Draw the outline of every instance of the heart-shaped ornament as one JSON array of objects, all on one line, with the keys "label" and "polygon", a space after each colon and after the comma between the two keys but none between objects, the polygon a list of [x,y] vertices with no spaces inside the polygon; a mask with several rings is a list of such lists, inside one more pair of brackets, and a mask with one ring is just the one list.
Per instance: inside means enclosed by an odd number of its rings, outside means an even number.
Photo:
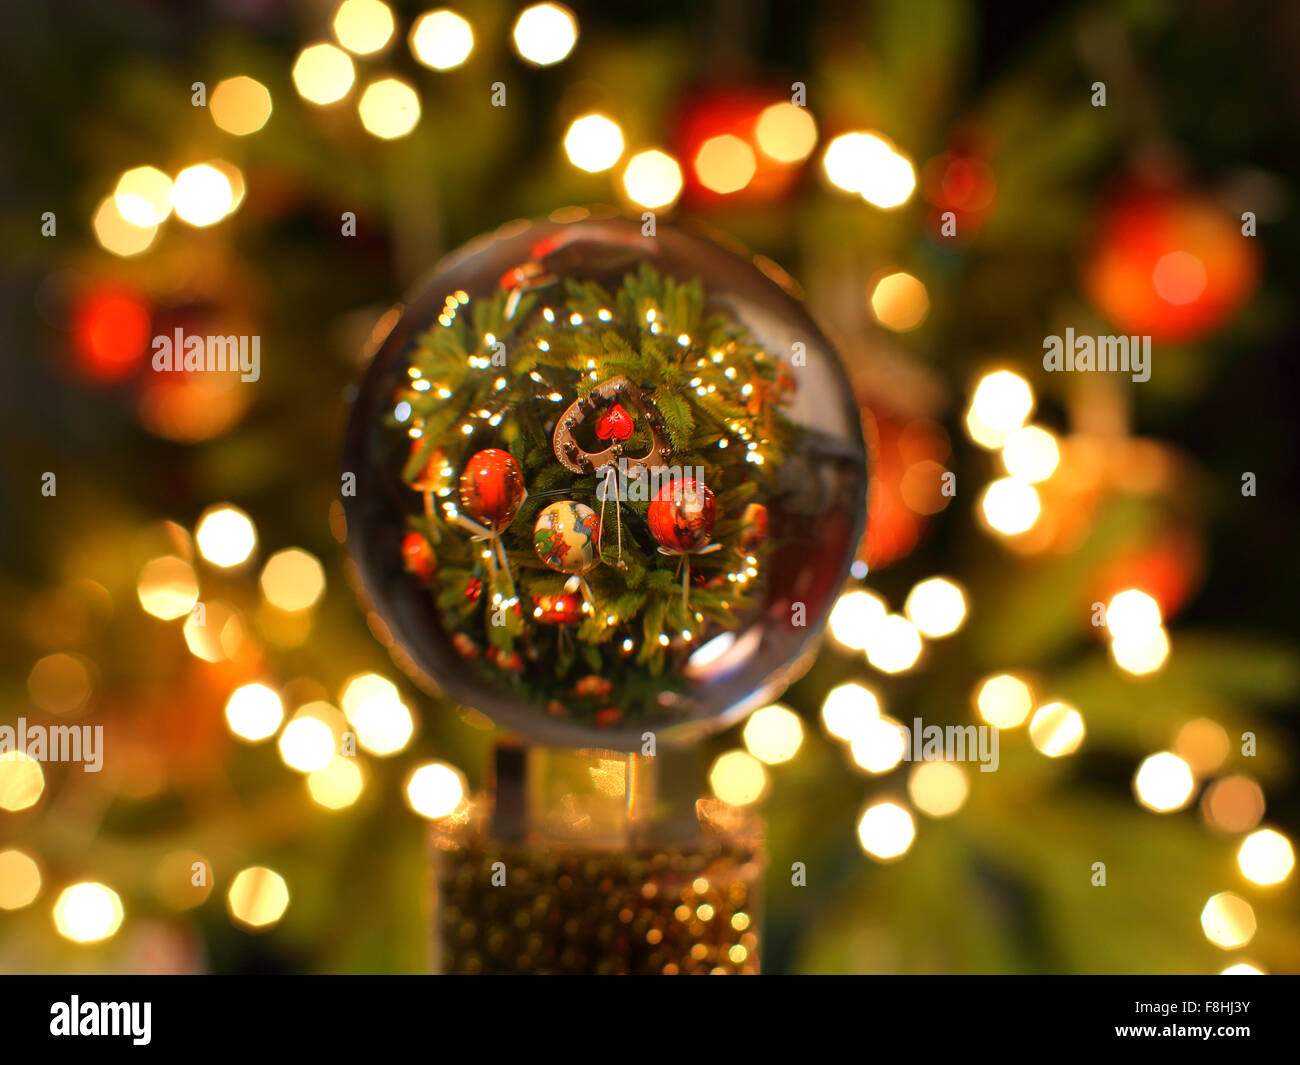
[{"label": "heart-shaped ornament", "polygon": [[605,441],[611,440],[624,441],[630,438],[634,431],[634,427],[632,419],[628,412],[619,404],[615,403],[598,418],[595,425],[595,433],[598,439]]}]

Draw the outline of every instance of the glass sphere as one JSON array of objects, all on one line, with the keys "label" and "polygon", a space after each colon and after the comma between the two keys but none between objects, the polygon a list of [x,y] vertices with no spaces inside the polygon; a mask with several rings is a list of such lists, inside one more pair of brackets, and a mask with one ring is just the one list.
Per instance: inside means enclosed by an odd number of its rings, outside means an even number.
[{"label": "glass sphere", "polygon": [[777,269],[680,228],[661,225],[652,237],[631,220],[569,211],[577,220],[511,224],[449,256],[393,320],[358,388],[347,432],[343,471],[355,477],[354,493],[343,493],[348,542],[365,595],[398,646],[394,656],[450,698],[539,743],[639,751],[647,731],[664,743],[688,743],[771,700],[808,665],[864,528],[868,468],[857,407],[836,354]]}]

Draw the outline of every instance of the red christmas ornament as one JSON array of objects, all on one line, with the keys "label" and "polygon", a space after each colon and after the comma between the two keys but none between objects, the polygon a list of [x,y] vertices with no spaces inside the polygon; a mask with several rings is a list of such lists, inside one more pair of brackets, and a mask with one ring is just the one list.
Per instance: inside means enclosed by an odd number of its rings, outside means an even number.
[{"label": "red christmas ornament", "polygon": [[534,617],[545,623],[558,624],[576,623],[582,619],[582,601],[578,594],[564,594],[555,596],[545,595],[533,597],[534,608]]},{"label": "red christmas ornament", "polygon": [[747,549],[761,545],[766,539],[768,531],[768,511],[764,505],[756,503],[749,503],[742,514],[742,525],[741,546]]},{"label": "red christmas ornament", "polygon": [[524,480],[518,463],[509,452],[491,447],[478,452],[469,459],[461,475],[459,488],[462,507],[468,516],[498,532],[509,525],[525,496]]},{"label": "red christmas ornament", "polygon": [[436,560],[433,549],[425,537],[417,532],[409,532],[403,539],[401,549],[404,568],[423,581],[430,580],[436,568]]},{"label": "red christmas ornament", "polygon": [[73,316],[72,327],[76,368],[84,377],[97,384],[114,384],[133,374],[144,364],[149,345],[152,314],[144,299],[132,290],[115,286],[103,286],[80,295]]},{"label": "red christmas ornament", "polygon": [[624,441],[630,438],[634,430],[632,418],[620,404],[615,403],[599,417],[595,425],[595,433],[598,439],[605,441],[611,440]]},{"label": "red christmas ornament", "polygon": [[712,491],[701,481],[691,478],[673,479],[662,487],[648,509],[648,520],[651,533],[660,545],[671,550],[686,552],[695,551],[708,543],[716,518],[716,502]]},{"label": "red christmas ornament", "polygon": [[1140,191],[1128,194],[1106,208],[1092,254],[1084,267],[1084,283],[1096,308],[1125,335],[1150,335],[1154,341],[1190,341],[1206,335],[1225,323],[1243,304],[1255,288],[1259,272],[1258,254],[1253,241],[1241,233],[1240,225],[1210,200],[1191,195],[1167,192]]}]

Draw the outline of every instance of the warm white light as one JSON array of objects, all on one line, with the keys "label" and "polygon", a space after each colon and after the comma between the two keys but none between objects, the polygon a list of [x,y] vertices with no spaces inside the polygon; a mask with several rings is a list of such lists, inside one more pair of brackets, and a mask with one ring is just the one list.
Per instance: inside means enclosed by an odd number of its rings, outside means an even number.
[{"label": "warm white light", "polygon": [[721,194],[733,193],[742,189],[751,181],[756,171],[756,160],[752,148],[743,140],[732,134],[721,134],[705,141],[699,149],[694,160],[695,173],[701,184],[712,191]]},{"label": "warm white light", "polygon": [[578,31],[576,20],[568,9],[552,2],[532,5],[521,13],[513,28],[513,39],[519,55],[526,60],[540,66],[552,65],[561,61],[568,56],[576,42]]},{"label": "warm white light", "polygon": [[262,684],[254,683],[237,688],[228,699],[225,710],[225,717],[232,732],[243,739],[256,743],[269,738],[278,730],[283,719],[283,706],[279,695],[272,689]]},{"label": "warm white light", "polygon": [[981,718],[990,725],[1000,728],[1013,728],[1023,723],[1032,709],[1032,693],[1029,687],[1021,678],[1008,674],[998,674],[986,678],[979,687],[975,697],[976,707]]},{"label": "warm white light", "polygon": [[198,164],[184,169],[177,176],[172,188],[172,204],[177,216],[186,222],[197,227],[205,227],[216,223],[230,213],[234,206],[234,195],[229,178],[217,167],[207,164]]},{"label": "warm white light", "polygon": [[359,114],[363,127],[374,136],[387,140],[399,138],[408,134],[415,126],[420,118],[421,108],[419,97],[410,85],[398,78],[389,77],[374,81],[365,89],[358,103]]},{"label": "warm white light", "polygon": [[256,531],[248,515],[232,505],[222,504],[208,509],[201,516],[196,529],[195,538],[200,555],[207,561],[216,566],[227,568],[239,565],[250,557],[256,545]]},{"label": "warm white light", "polygon": [[146,228],[156,226],[165,220],[172,211],[171,199],[172,181],[163,171],[151,166],[141,166],[125,171],[120,178],[114,192],[114,200],[122,218],[136,227]]},{"label": "warm white light", "polygon": [[624,151],[624,141],[621,129],[617,123],[603,115],[593,113],[578,118],[569,127],[564,140],[564,148],[571,163],[584,171],[595,173],[610,169],[618,160]]},{"label": "warm white light", "polygon": [[322,564],[311,554],[299,548],[290,548],[275,553],[268,560],[260,576],[260,587],[268,602],[281,610],[294,611],[308,609],[319,600],[325,589],[325,576]]},{"label": "warm white light", "polygon": [[629,160],[623,174],[623,183],[626,193],[633,202],[643,207],[656,208],[666,207],[674,202],[680,194],[683,182],[681,169],[676,160],[660,150],[648,150],[637,154]]},{"label": "warm white light", "polygon": [[1011,431],[1002,447],[1001,458],[1009,475],[1034,484],[1048,479],[1057,468],[1060,458],[1060,450],[1056,439],[1050,432],[1033,425]]},{"label": "warm white light", "polygon": [[966,418],[967,428],[975,442],[990,448],[1003,446],[1012,432],[1023,427],[1034,406],[1033,392],[1026,379],[1006,369],[985,375],[977,384]]},{"label": "warm white light", "polygon": [[224,131],[239,136],[251,134],[261,129],[268,120],[272,112],[272,99],[266,87],[255,79],[245,76],[238,76],[220,81],[213,90],[209,103],[209,110],[216,125]]},{"label": "warm white light", "polygon": [[117,199],[112,195],[101,201],[92,220],[92,227],[98,242],[107,251],[121,257],[128,257],[141,253],[150,247],[157,233],[157,224],[139,225],[123,216]]},{"label": "warm white light", "polygon": [[328,105],[342,100],[351,89],[355,79],[355,71],[352,59],[340,49],[330,43],[319,43],[305,47],[299,54],[292,71],[292,76],[297,90],[303,98],[316,105]]},{"label": "warm white light", "polygon": [[883,208],[898,207],[909,198],[916,185],[915,173],[910,161],[879,136],[870,133],[856,132],[840,135],[831,141],[823,157],[823,165],[828,178],[836,186],[847,191],[856,192],[873,205]]},{"label": "warm white light", "polygon": [[1257,925],[1253,909],[1246,900],[1232,892],[1223,892],[1210,897],[1201,913],[1201,924],[1205,935],[1210,942],[1223,949],[1233,949],[1243,946],[1253,938]]},{"label": "warm white light", "polygon": [[464,799],[466,788],[463,776],[456,770],[446,764],[434,762],[422,765],[415,769],[409,777],[406,786],[407,802],[415,812],[426,818],[435,819],[453,813],[461,804]]},{"label": "warm white light", "polygon": [[39,894],[41,886],[40,868],[30,856],[17,849],[0,850],[0,909],[9,910],[19,909],[32,903]]},{"label": "warm white light", "polygon": [[807,108],[797,106],[789,102],[778,102],[767,107],[760,115],[755,128],[755,135],[759,147],[769,158],[782,163],[796,163],[806,159],[816,145],[817,130],[815,121]]},{"label": "warm white light", "polygon": [[45,787],[44,774],[40,762],[20,749],[11,749],[0,754],[0,810],[15,812],[31,807],[38,801]]},{"label": "warm white light", "polygon": [[1082,743],[1085,732],[1083,718],[1075,709],[1062,702],[1051,702],[1039,708],[1029,723],[1029,736],[1035,748],[1048,757],[1061,757],[1074,753]]},{"label": "warm white light", "polygon": [[750,753],[764,763],[777,764],[789,761],[798,751],[803,739],[803,729],[800,717],[784,706],[774,704],[756,710],[747,722],[743,731],[744,742]]},{"label": "warm white light", "polygon": [[710,786],[715,796],[730,805],[743,806],[757,801],[765,793],[767,786],[767,775],[762,763],[745,751],[733,750],[720,755],[714,762],[709,773]]},{"label": "warm white light", "polygon": [[309,714],[304,714],[291,720],[281,734],[278,744],[282,760],[291,768],[306,773],[324,768],[331,762],[336,752],[336,741],[333,731],[327,723]]},{"label": "warm white light", "polygon": [[1184,808],[1191,799],[1196,784],[1191,769],[1184,760],[1169,752],[1162,752],[1148,757],[1141,763],[1134,777],[1133,786],[1136,797],[1142,805],[1156,812],[1167,813]]},{"label": "warm white light", "polygon": [[99,882],[81,882],[68,887],[59,896],[53,908],[54,921],[59,934],[73,942],[84,943],[97,942],[112,936],[121,925],[124,914],[120,897],[114,890]]},{"label": "warm white light", "polygon": [[1262,886],[1270,886],[1283,882],[1291,873],[1295,864],[1294,848],[1288,838],[1276,830],[1265,828],[1251,833],[1241,843],[1237,857],[1239,868],[1247,879]]},{"label": "warm white light", "polygon": [[898,673],[911,668],[919,658],[922,648],[921,636],[916,626],[904,617],[890,614],[869,629],[866,655],[868,662],[878,670],[888,673]]},{"label": "warm white light", "polygon": [[313,801],[324,808],[334,810],[342,809],[354,803],[360,795],[363,788],[363,774],[355,758],[336,755],[326,767],[308,773],[307,784]]},{"label": "warm white light", "polygon": [[887,861],[900,857],[910,848],[915,836],[915,823],[909,811],[897,803],[890,801],[882,801],[868,807],[861,816],[857,829],[860,845],[867,854],[882,861]]},{"label": "warm white light", "polygon": [[843,740],[850,741],[866,732],[872,721],[880,716],[879,700],[871,690],[855,682],[849,682],[832,689],[825,698],[821,711],[823,724],[829,734]]},{"label": "warm white light", "polygon": [[1264,975],[1263,971],[1252,964],[1248,962],[1239,962],[1227,967],[1221,971],[1220,975]]},{"label": "warm white light", "polygon": [[384,756],[396,753],[407,746],[414,732],[414,722],[411,712],[402,701],[396,687],[388,680],[376,674],[366,673],[351,678],[346,684],[341,697],[342,708],[347,719],[356,732],[359,744],[373,754]]},{"label": "warm white light", "polygon": [[1145,636],[1135,640],[1113,640],[1110,647],[1111,656],[1119,667],[1136,675],[1148,674],[1157,671],[1165,662],[1171,649],[1167,632],[1162,627],[1151,631]]},{"label": "warm white light", "polygon": [[287,883],[281,875],[268,867],[256,866],[241,870],[234,878],[227,894],[227,907],[231,915],[237,922],[250,928],[258,929],[265,928],[278,922],[286,911],[290,899]]},{"label": "warm white light", "polygon": [[861,651],[866,649],[871,629],[886,617],[888,612],[884,602],[870,592],[855,590],[841,595],[831,610],[828,623],[832,637],[843,646],[851,650]]},{"label": "warm white light", "polygon": [[412,52],[419,62],[435,70],[449,70],[461,65],[469,56],[474,46],[474,37],[470,23],[460,15],[448,9],[437,9],[421,15],[414,24],[409,35],[409,42]]},{"label": "warm white light", "polygon": [[867,720],[850,741],[850,750],[853,761],[861,768],[873,774],[882,774],[895,768],[903,759],[907,750],[907,737],[899,722],[891,718],[883,716]]},{"label": "warm white light", "polygon": [[1110,636],[1114,641],[1131,642],[1141,642],[1148,638],[1162,626],[1161,610],[1156,600],[1145,592],[1135,589],[1129,589],[1114,595],[1106,609],[1106,624]]},{"label": "warm white light", "polygon": [[967,610],[965,597],[960,587],[946,578],[935,577],[919,582],[911,591],[904,605],[905,612],[922,634],[934,638],[947,636],[957,631],[964,622]]},{"label": "warm white light", "polygon": [[394,31],[394,19],[391,9],[380,0],[344,0],[337,10],[333,22],[333,28],[336,38],[343,47],[358,55],[368,55],[377,52],[387,44]]},{"label": "warm white light", "polygon": [[908,780],[908,792],[913,802],[923,813],[936,818],[949,816],[961,808],[970,792],[965,771],[960,766],[944,761],[925,761],[916,764],[911,770]]},{"label": "warm white light", "polygon": [[1030,529],[1037,520],[1042,508],[1037,492],[1032,485],[1011,476],[994,481],[988,485],[981,499],[981,512],[986,523],[994,530],[1005,535],[1017,535]]},{"label": "warm white light", "polygon": [[150,615],[165,620],[186,616],[197,602],[199,589],[194,570],[187,561],[175,556],[164,556],[148,561],[142,569],[137,582],[137,594],[143,609]]},{"label": "warm white light", "polygon": [[928,316],[930,306],[927,289],[922,281],[905,271],[895,271],[881,278],[876,284],[869,298],[873,315],[883,325],[896,332],[906,332],[917,328]]}]

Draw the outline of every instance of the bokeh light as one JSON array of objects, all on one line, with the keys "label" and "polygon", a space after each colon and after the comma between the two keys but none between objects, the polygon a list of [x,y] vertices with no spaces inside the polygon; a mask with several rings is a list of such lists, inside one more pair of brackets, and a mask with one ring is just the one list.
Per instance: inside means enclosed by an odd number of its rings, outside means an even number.
[{"label": "bokeh light", "polygon": [[696,176],[704,187],[716,193],[725,194],[737,192],[749,184],[757,169],[755,155],[749,144],[733,134],[722,134],[708,139],[700,146],[693,163]]},{"label": "bokeh light", "polygon": [[909,810],[894,801],[881,801],[867,807],[860,818],[857,829],[860,845],[868,855],[882,861],[888,861],[901,857],[910,847],[915,837],[915,824]]},{"label": "bokeh light", "polygon": [[97,942],[110,937],[119,929],[125,914],[118,893],[100,882],[80,882],[65,888],[54,904],[53,913],[56,929],[64,938],[77,943]]},{"label": "bokeh light", "polygon": [[1247,901],[1232,892],[1222,892],[1211,897],[1204,906],[1200,918],[1205,937],[1213,944],[1223,949],[1233,949],[1243,946],[1253,938],[1257,927],[1254,911]]},{"label": "bokeh light", "polygon": [[1007,435],[1001,450],[1001,457],[1005,468],[1012,477],[1031,483],[1037,483],[1048,479],[1060,464],[1060,449],[1055,436],[1039,426],[1030,425],[1014,430]]},{"label": "bokeh light", "polygon": [[910,621],[900,615],[890,614],[869,629],[865,652],[868,662],[877,669],[886,673],[899,673],[911,668],[919,659],[922,649],[922,640],[917,627]]},{"label": "bokeh light", "polygon": [[86,666],[79,657],[64,653],[55,653],[43,657],[34,664],[27,678],[28,695],[35,706],[48,713],[64,715],[78,713],[86,707],[92,694],[92,680]]},{"label": "bokeh light", "polygon": [[920,762],[913,766],[908,778],[908,793],[913,803],[921,812],[936,818],[949,816],[959,810],[968,797],[969,789],[966,772],[959,766],[951,762],[937,760]]},{"label": "bokeh light", "polygon": [[774,161],[787,164],[801,162],[811,154],[816,144],[817,136],[816,123],[808,109],[783,100],[769,106],[762,111],[755,126],[755,138],[761,151]]},{"label": "bokeh light", "polygon": [[934,577],[919,582],[910,592],[904,606],[906,615],[923,635],[933,638],[941,638],[955,633],[962,625],[966,616],[967,607],[965,595],[959,586],[948,578]]},{"label": "bokeh light", "polygon": [[1134,793],[1141,805],[1156,812],[1165,813],[1183,809],[1191,801],[1195,787],[1195,782],[1191,769],[1184,760],[1169,752],[1160,752],[1144,759],[1135,774],[1133,782]]},{"label": "bokeh light", "polygon": [[855,590],[840,595],[830,613],[828,624],[832,637],[848,650],[862,651],[866,649],[872,628],[889,614],[885,604],[878,596],[863,590]]},{"label": "bokeh light", "polygon": [[1145,640],[1163,624],[1159,605],[1153,597],[1139,589],[1127,589],[1115,595],[1106,608],[1106,621],[1109,634],[1114,641],[1139,642]]},{"label": "bokeh light", "polygon": [[909,199],[916,185],[916,176],[911,162],[884,139],[874,134],[863,132],[851,132],[836,137],[829,144],[823,157],[823,167],[832,184],[843,190],[857,193],[874,206],[887,209],[899,206]]},{"label": "bokeh light", "polygon": [[0,754],[0,809],[11,812],[15,812],[29,808],[39,800],[45,786],[44,774],[40,762],[22,750],[14,749]]},{"label": "bokeh light", "polygon": [[1026,532],[1035,524],[1041,511],[1041,504],[1037,491],[1028,483],[1013,477],[997,479],[989,484],[981,497],[980,511],[985,523],[993,530],[1004,535],[1013,536]]},{"label": "bokeh light", "polygon": [[746,751],[734,750],[722,754],[714,762],[709,772],[710,787],[717,798],[733,806],[744,806],[758,801],[767,790],[767,775],[762,763]]},{"label": "bokeh light", "polygon": [[1035,748],[1048,757],[1061,757],[1074,753],[1082,744],[1085,733],[1084,721],[1080,713],[1066,703],[1055,701],[1047,704],[1036,710],[1029,724],[1029,736]]},{"label": "bokeh light", "polygon": [[147,250],[152,244],[157,232],[157,224],[139,225],[123,216],[115,196],[108,196],[100,203],[92,219],[92,227],[98,242],[107,251],[121,257],[129,257]]},{"label": "bokeh light", "polygon": [[1011,433],[1023,427],[1034,407],[1033,393],[1026,379],[1011,371],[1001,370],[984,375],[977,384],[964,421],[974,443],[990,449],[1003,447]]},{"label": "bokeh light", "polygon": [[390,8],[380,0],[344,0],[337,10],[332,23],[334,34],[340,45],[357,55],[368,55],[381,51],[391,38],[395,27],[394,17]]},{"label": "bokeh light", "polygon": [[907,753],[907,734],[899,722],[886,716],[879,716],[866,721],[850,740],[850,751],[852,759],[857,766],[872,774],[881,774],[891,771],[899,765]]},{"label": "bokeh light", "polygon": [[159,619],[168,620],[187,615],[198,600],[199,586],[193,569],[187,561],[175,556],[164,556],[148,561],[142,569],[137,582],[137,594],[142,607],[147,613]]},{"label": "bokeh light", "polygon": [[789,761],[798,751],[803,741],[803,727],[800,717],[785,706],[774,704],[759,709],[753,713],[746,723],[742,737],[749,752],[761,761],[768,764],[778,764]]},{"label": "bokeh light", "polygon": [[1230,741],[1223,727],[1209,718],[1198,718],[1188,722],[1180,729],[1172,749],[1189,764],[1195,773],[1206,775],[1219,769],[1227,759],[1230,749]]},{"label": "bokeh light", "polygon": [[1271,886],[1282,882],[1290,876],[1295,864],[1295,856],[1292,844],[1286,836],[1270,827],[1251,832],[1242,842],[1237,852],[1237,861],[1243,876],[1254,883],[1263,886]]},{"label": "bokeh light", "polygon": [[208,562],[218,567],[229,568],[239,565],[249,559],[255,548],[257,540],[256,531],[250,518],[245,512],[229,504],[220,504],[210,508],[201,515],[196,527],[195,538],[199,553]]},{"label": "bokeh light", "polygon": [[227,907],[230,914],[237,923],[251,929],[263,929],[275,924],[282,918],[289,904],[290,896],[286,881],[280,874],[264,866],[253,866],[242,870],[236,874],[227,892]]},{"label": "bokeh light", "polygon": [[148,228],[161,224],[170,214],[172,209],[171,200],[172,181],[167,174],[153,166],[140,166],[125,171],[119,179],[114,192],[114,200],[121,217],[136,227]]},{"label": "bokeh light", "polygon": [[224,131],[239,136],[248,135],[261,129],[269,119],[272,112],[272,101],[270,93],[263,84],[248,76],[238,76],[223,80],[216,85],[209,100],[209,109],[215,124]]},{"label": "bokeh light", "polygon": [[975,692],[975,703],[979,716],[990,725],[999,728],[1013,728],[1023,723],[1029,715],[1033,707],[1033,694],[1028,684],[1020,677],[1003,673],[984,678]]},{"label": "bokeh light", "polygon": [[41,873],[37,862],[23,851],[16,849],[0,850],[0,909],[13,910],[24,907],[36,900],[41,888]]},{"label": "bokeh light", "polygon": [[308,774],[307,785],[313,801],[326,809],[337,810],[345,808],[356,802],[364,788],[364,776],[356,759],[337,754],[327,765]]},{"label": "bokeh light", "polygon": [[673,157],[655,148],[635,154],[627,163],[622,178],[624,189],[630,199],[639,206],[650,208],[664,208],[675,202],[681,192],[683,181],[681,168]]},{"label": "bokeh light", "polygon": [[278,746],[282,760],[289,767],[303,773],[321,769],[330,764],[336,753],[336,741],[333,731],[325,721],[311,712],[310,705],[299,710],[297,715],[285,727],[278,741]]},{"label": "bokeh light", "polygon": [[330,43],[317,43],[306,47],[299,53],[292,70],[292,77],[298,93],[307,101],[319,105],[326,105],[339,102],[347,96],[355,82],[355,69],[352,59],[340,49]]},{"label": "bokeh light", "polygon": [[215,224],[228,215],[235,207],[235,198],[230,179],[222,170],[209,163],[202,163],[185,168],[177,175],[172,187],[172,205],[178,217],[195,227],[205,227]]},{"label": "bokeh light", "polygon": [[430,820],[447,816],[455,812],[465,799],[467,788],[463,775],[451,766],[438,762],[419,765],[408,777],[405,789],[407,804],[418,814]]},{"label": "bokeh light", "polygon": [[1262,819],[1266,808],[1265,798],[1262,789],[1252,778],[1242,775],[1232,775],[1214,782],[1206,791],[1202,800],[1202,812],[1208,824],[1220,831],[1230,833],[1246,832],[1257,826]]},{"label": "bokeh light", "polygon": [[870,303],[874,317],[884,326],[896,332],[907,332],[919,327],[929,315],[930,305],[926,287],[919,279],[904,271],[898,271],[886,275],[877,282],[870,296]]},{"label": "bokeh light", "polygon": [[1162,628],[1156,628],[1141,638],[1133,640],[1113,640],[1110,646],[1111,656],[1117,665],[1127,672],[1137,675],[1145,675],[1156,671],[1164,665],[1170,652],[1170,642],[1166,631]]},{"label": "bokeh light", "polygon": [[624,140],[622,132],[617,123],[602,114],[592,113],[577,118],[570,124],[564,139],[565,152],[571,163],[584,171],[595,173],[607,170],[615,165],[624,151]]},{"label": "bokeh light", "polygon": [[244,740],[257,742],[269,739],[279,729],[284,717],[283,705],[279,695],[272,689],[260,683],[251,683],[238,688],[230,695],[225,708],[225,718],[232,733]]},{"label": "bokeh light", "polygon": [[409,35],[409,45],[414,56],[421,64],[436,70],[449,70],[461,65],[470,55],[474,46],[474,37],[471,25],[464,17],[449,9],[435,9],[420,16],[413,25]]},{"label": "bokeh light", "polygon": [[513,28],[512,37],[518,54],[527,61],[539,66],[551,65],[566,59],[577,41],[578,29],[576,19],[566,7],[552,3],[541,3],[529,7],[520,14]]},{"label": "bokeh light", "polygon": [[364,90],[358,104],[358,110],[363,127],[374,136],[387,140],[399,138],[410,133],[419,120],[421,112],[420,100],[414,89],[405,81],[391,76],[374,81]]},{"label": "bokeh light", "polygon": [[363,673],[350,678],[345,685],[340,700],[344,714],[356,733],[359,744],[370,753],[385,756],[399,752],[407,746],[414,732],[414,718],[409,709],[402,701],[397,689],[390,681],[374,673]]},{"label": "bokeh light", "polygon": [[288,548],[275,553],[267,560],[260,577],[260,586],[267,601],[282,610],[293,611],[308,609],[319,600],[325,589],[325,572],[319,560],[307,551],[297,548]]},{"label": "bokeh light", "polygon": [[865,732],[873,721],[880,716],[880,706],[877,696],[868,688],[856,682],[847,682],[836,687],[827,693],[822,705],[821,714],[824,727],[829,734],[841,740],[850,741]]}]

